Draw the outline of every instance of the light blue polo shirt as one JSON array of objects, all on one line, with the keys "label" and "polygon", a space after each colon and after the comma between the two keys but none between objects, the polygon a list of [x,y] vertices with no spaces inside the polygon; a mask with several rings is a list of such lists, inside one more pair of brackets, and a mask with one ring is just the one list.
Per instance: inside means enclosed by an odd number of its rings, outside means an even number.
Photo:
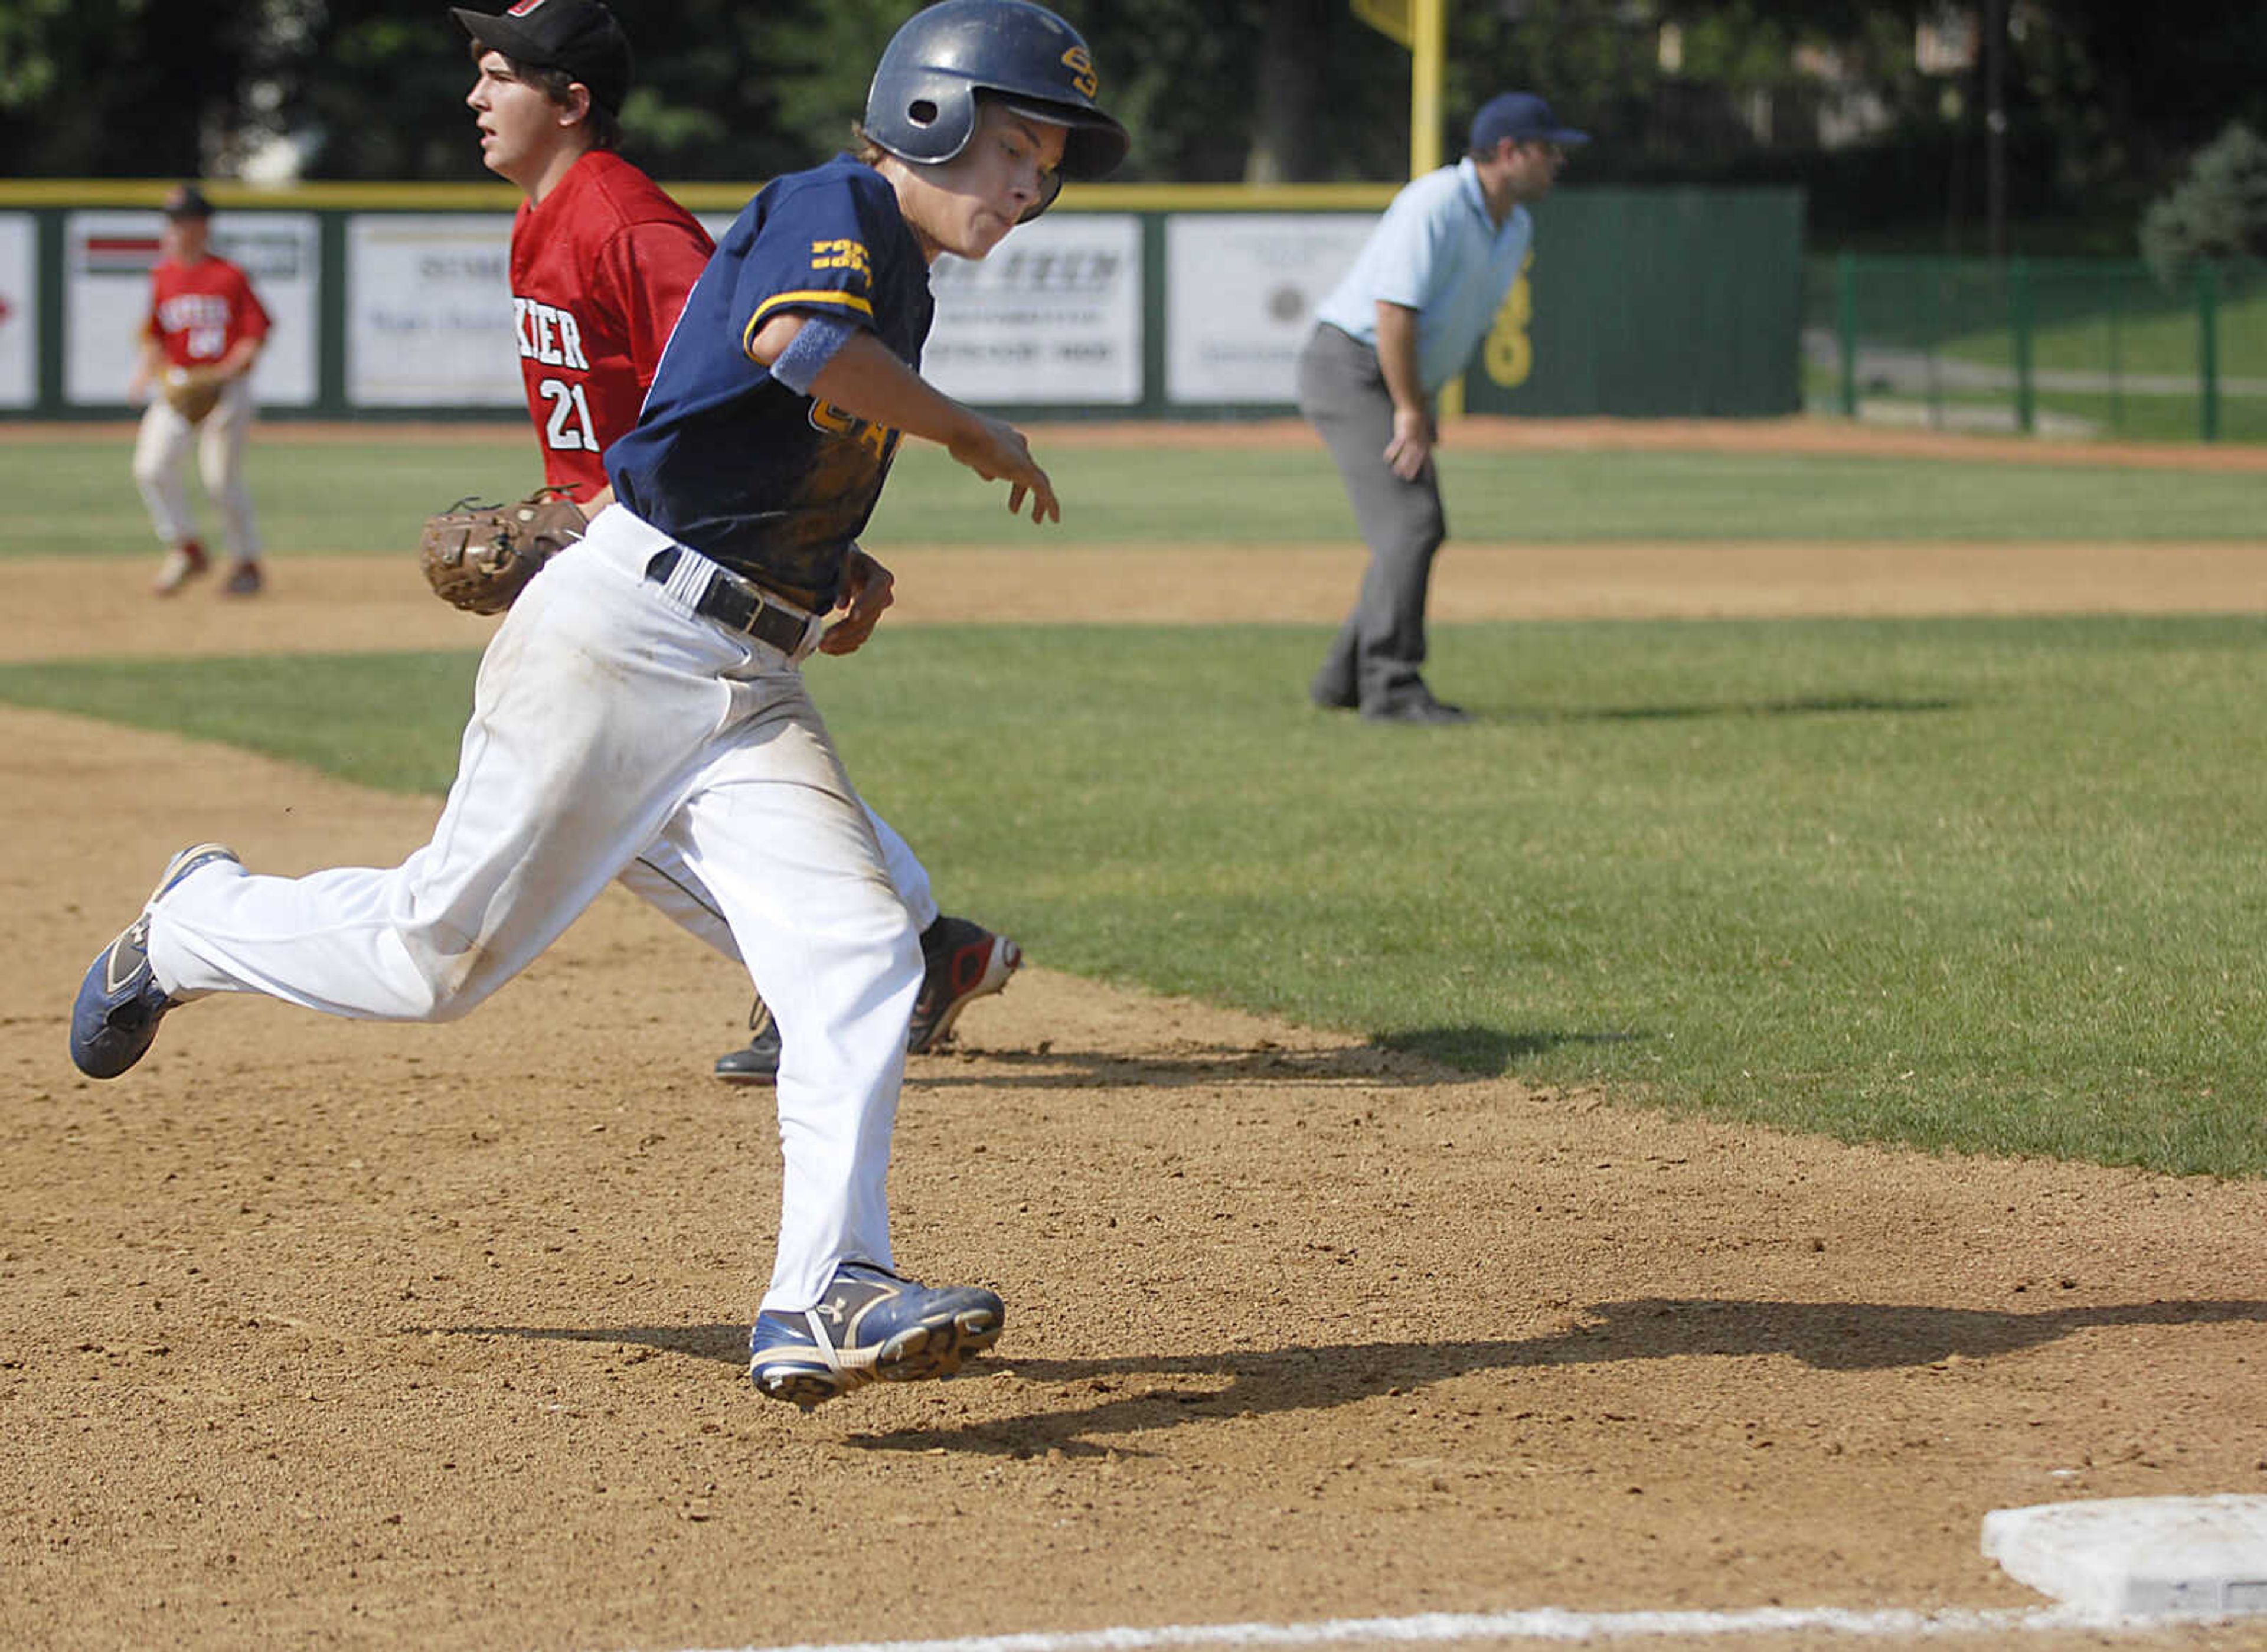
[{"label": "light blue polo shirt", "polygon": [[1412,181],[1395,197],[1348,271],[1317,309],[1317,319],[1375,348],[1376,301],[1392,302],[1418,312],[1419,365],[1423,389],[1429,394],[1464,371],[1516,279],[1531,242],[1532,220],[1524,207],[1515,205],[1500,230],[1488,212],[1473,162],[1468,158]]}]

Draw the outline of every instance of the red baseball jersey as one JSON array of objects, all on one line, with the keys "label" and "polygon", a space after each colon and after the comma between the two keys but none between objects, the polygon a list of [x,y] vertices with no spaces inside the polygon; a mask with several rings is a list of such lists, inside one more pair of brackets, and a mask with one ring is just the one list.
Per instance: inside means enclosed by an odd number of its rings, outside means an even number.
[{"label": "red baseball jersey", "polygon": [[270,318],[241,268],[226,260],[209,255],[189,266],[165,260],[153,268],[151,306],[143,331],[160,345],[170,364],[182,368],[217,361],[242,339],[263,339],[270,329]]},{"label": "red baseball jersey", "polygon": [[543,447],[547,482],[586,501],[607,487],[603,449],[633,428],[678,315],[713,250],[712,239],[696,219],[635,167],[609,151],[588,151],[540,202],[523,202],[516,217],[510,257],[514,316],[529,409]]}]

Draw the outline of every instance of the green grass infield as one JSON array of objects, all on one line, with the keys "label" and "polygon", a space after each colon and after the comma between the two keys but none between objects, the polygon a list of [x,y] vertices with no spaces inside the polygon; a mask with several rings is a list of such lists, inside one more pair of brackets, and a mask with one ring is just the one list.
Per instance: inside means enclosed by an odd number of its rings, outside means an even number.
[{"label": "green grass infield", "polygon": [[[2267,885],[2257,870],[2267,833],[2267,619],[1512,624],[1436,627],[1432,681],[1481,719],[1462,730],[1380,728],[1309,708],[1302,688],[1324,635],[1310,628],[920,628],[883,631],[857,659],[814,664],[813,687],[865,792],[923,855],[947,907],[1012,932],[1043,965],[1341,1028],[1462,1068],[1841,1137],[2236,1176],[2267,1170]],[[379,787],[438,793],[451,775],[475,660],[458,655],[74,664],[0,667],[0,697],[246,745]]]}]

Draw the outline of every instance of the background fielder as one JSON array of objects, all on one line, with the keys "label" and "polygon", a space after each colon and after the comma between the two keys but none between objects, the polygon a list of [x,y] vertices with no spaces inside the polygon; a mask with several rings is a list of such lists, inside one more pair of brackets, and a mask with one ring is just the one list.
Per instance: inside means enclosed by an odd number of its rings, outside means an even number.
[{"label": "background fielder", "polygon": [[251,596],[261,589],[260,544],[243,462],[256,411],[251,373],[271,327],[270,318],[241,268],[209,250],[210,204],[194,185],[183,184],[168,192],[161,259],[152,271],[150,307],[142,334],[142,354],[127,391],[129,401],[151,394],[138,431],[131,469],[158,537],[169,548],[152,590],[169,596],[210,566],[187,497],[183,473],[190,447],[196,447],[202,480],[220,516],[231,566],[219,588],[224,595]]}]

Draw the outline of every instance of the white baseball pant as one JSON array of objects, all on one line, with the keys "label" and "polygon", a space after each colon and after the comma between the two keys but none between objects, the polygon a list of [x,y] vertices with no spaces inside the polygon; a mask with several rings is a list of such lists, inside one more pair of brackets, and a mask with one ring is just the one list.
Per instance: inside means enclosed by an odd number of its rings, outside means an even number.
[{"label": "white baseball pant", "polygon": [[[666,842],[656,842],[624,869],[618,881],[693,936],[735,963],[744,962],[720,905],[684,857]],[[878,841],[891,882],[911,914],[917,933],[927,929],[941,914],[925,869],[905,840],[867,804],[867,815]]]},{"label": "white baseball pant", "polygon": [[668,539],[617,503],[523,592],[484,654],[458,775],[429,841],[393,870],[340,869],[297,878],[257,876],[222,861],[191,874],[150,908],[149,957],[159,987],[182,1000],[217,992],[260,992],[326,1013],[362,1018],[441,1022],[466,1014],[541,953],[641,850],[657,841],[673,851],[717,903],[784,1039],[776,1096],[785,1171],[778,1248],[765,1311],[814,1307],[840,1261],[892,1266],[884,1183],[908,1022],[923,969],[915,929],[888,875],[872,825],[842,767],[796,667],[819,623],[793,657],[697,616],[671,586],[647,582],[642,570]]},{"label": "white baseball pant", "polygon": [[200,537],[190,507],[184,473],[190,446],[196,446],[202,481],[221,516],[223,541],[231,557],[240,562],[257,559],[260,549],[251,494],[245,475],[245,456],[257,407],[249,373],[226,382],[214,410],[200,423],[192,424],[155,394],[141,420],[131,468],[159,540],[172,547]]}]

